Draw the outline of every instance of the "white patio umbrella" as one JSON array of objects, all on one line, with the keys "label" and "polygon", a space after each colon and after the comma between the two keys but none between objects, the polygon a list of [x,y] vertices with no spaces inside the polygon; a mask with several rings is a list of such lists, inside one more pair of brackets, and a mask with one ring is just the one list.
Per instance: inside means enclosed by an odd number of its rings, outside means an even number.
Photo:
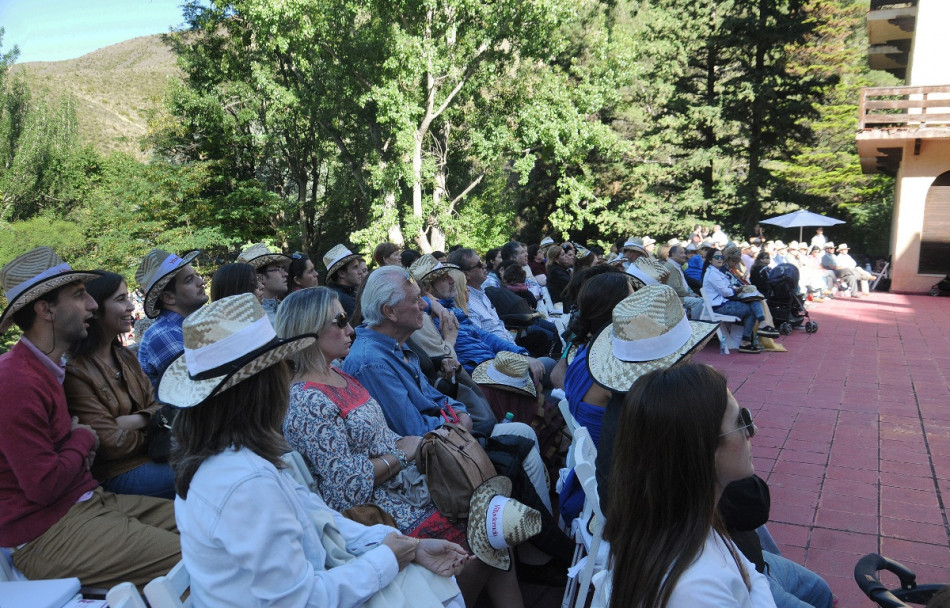
[{"label": "white patio umbrella", "polygon": [[828,217],[802,209],[794,212],[763,220],[759,223],[774,225],[785,228],[800,227],[800,233],[799,241],[802,241],[802,227],[823,227],[846,223],[842,220]]}]

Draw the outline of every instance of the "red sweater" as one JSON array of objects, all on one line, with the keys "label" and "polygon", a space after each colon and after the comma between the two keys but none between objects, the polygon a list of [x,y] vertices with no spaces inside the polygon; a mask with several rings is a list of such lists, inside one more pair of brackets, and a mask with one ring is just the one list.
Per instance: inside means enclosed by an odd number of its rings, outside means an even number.
[{"label": "red sweater", "polygon": [[99,485],[86,468],[85,457],[96,442],[93,434],[86,431],[71,432],[71,421],[63,388],[41,361],[23,343],[17,343],[9,352],[0,356],[0,546],[15,546],[32,540],[43,534],[68,511],[81,495]]}]

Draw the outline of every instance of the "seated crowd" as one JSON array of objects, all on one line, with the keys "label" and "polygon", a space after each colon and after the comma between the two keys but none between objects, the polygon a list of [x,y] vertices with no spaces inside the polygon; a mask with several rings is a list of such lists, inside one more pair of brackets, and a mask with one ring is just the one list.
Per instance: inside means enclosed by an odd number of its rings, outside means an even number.
[{"label": "seated crowd", "polygon": [[[464,246],[423,255],[387,242],[375,247],[370,271],[362,255],[340,243],[322,255],[323,285],[311,256],[251,245],[205,280],[194,265],[199,255],[150,250],[135,273],[144,314],[153,321],[133,350],[124,345],[135,320],[135,300],[123,276],[107,271],[74,271],[48,247],[35,248],[2,267],[0,281],[7,302],[0,328],[20,327],[20,340],[0,360],[0,544],[28,579],[78,577],[86,587],[108,587],[127,580],[141,587],[183,560],[196,606],[243,605],[524,606],[521,583],[563,586],[575,543],[558,527],[558,494],[552,482],[566,459],[555,395],[563,395],[576,422],[588,429],[598,449],[597,474],[612,556],[593,601],[614,606],[713,605],[831,607],[831,592],[818,576],[780,556],[767,532],[768,486],[752,472],[748,443],[756,428],[713,369],[688,362],[715,334],[717,325],[703,321],[706,308],[741,319],[743,353],[761,353],[759,338],[778,338],[767,304],[770,268],[789,263],[800,271],[800,295],[814,301],[838,293],[858,297],[867,274],[848,255],[848,246],[733,242],[718,228],[661,244],[648,237],[621,238],[606,256],[601,248],[547,238],[529,247],[514,240],[483,255]],[[493,477],[474,490],[467,519],[442,514],[430,494],[421,460],[423,440],[449,423],[468,430],[495,459],[506,453],[504,476]],[[282,459],[289,450],[300,452],[316,484],[312,490],[297,483]],[[682,445],[663,441],[657,429],[679,427]]]}]

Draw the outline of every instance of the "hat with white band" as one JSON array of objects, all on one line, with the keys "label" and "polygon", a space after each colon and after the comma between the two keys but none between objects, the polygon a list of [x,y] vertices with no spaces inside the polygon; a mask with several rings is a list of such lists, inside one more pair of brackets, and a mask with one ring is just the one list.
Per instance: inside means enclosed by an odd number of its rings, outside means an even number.
[{"label": "hat with white band", "polygon": [[490,566],[507,571],[511,568],[510,548],[519,544],[537,535],[541,530],[541,516],[538,511],[510,498],[512,487],[511,479],[503,476],[496,476],[487,480],[476,488],[471,499],[467,531],[467,540],[475,556]]},{"label": "hat with white band", "polygon": [[322,259],[324,264],[327,269],[327,277],[331,277],[334,273],[351,260],[362,257],[358,254],[354,254],[345,245],[338,244],[325,253]]},{"label": "hat with white band", "polygon": [[278,338],[262,307],[253,294],[246,293],[220,299],[200,309],[186,318],[183,324],[184,352],[169,365],[162,377],[158,389],[158,400],[178,408],[188,408],[199,404],[211,396],[228,389],[292,354],[312,345],[317,339],[315,335],[309,334],[286,339]]},{"label": "hat with white band", "polygon": [[548,236],[543,238],[540,242],[540,246],[543,247],[554,244],[554,240],[552,237]]},{"label": "hat with white band", "polygon": [[495,358],[481,363],[474,370],[471,377],[476,384],[492,386],[511,392],[528,395],[533,398],[537,397],[536,387],[530,373],[528,358],[524,355],[505,351],[501,351],[496,354]]},{"label": "hat with white band", "polygon": [[670,274],[670,270],[666,265],[651,257],[642,257],[626,267],[626,273],[630,275],[634,278],[634,288],[639,289],[646,285],[654,285],[665,284],[668,280]]},{"label": "hat with white band", "polygon": [[647,285],[620,302],[613,310],[612,321],[592,340],[588,356],[588,366],[594,381],[613,391],[626,392],[637,378],[655,369],[665,368],[684,363],[710,340],[716,331],[718,324],[687,320],[680,299],[671,287],[664,285]]},{"label": "hat with white band", "polygon": [[645,249],[643,240],[639,238],[635,237],[628,238],[623,244],[622,247],[623,250],[631,250],[640,252],[645,255],[649,255],[648,254]]},{"label": "hat with white band", "polygon": [[13,322],[12,317],[15,313],[24,308],[41,296],[61,287],[77,281],[86,281],[102,276],[96,272],[75,271],[66,263],[47,245],[33,249],[10,261],[0,269],[0,286],[8,303],[0,319],[0,334],[9,329]]},{"label": "hat with white band", "polygon": [[156,248],[148,252],[140,264],[135,275],[136,281],[144,292],[144,300],[143,307],[147,317],[154,318],[161,312],[156,306],[160,294],[179,271],[190,263],[199,255],[200,251],[193,251],[182,257]]}]

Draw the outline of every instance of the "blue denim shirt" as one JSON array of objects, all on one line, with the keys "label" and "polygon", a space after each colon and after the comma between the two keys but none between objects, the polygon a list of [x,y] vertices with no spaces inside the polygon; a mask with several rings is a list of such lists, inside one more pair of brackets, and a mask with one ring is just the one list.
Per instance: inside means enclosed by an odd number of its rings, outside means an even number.
[{"label": "blue denim shirt", "polygon": [[343,370],[358,380],[381,406],[388,425],[398,435],[422,435],[444,423],[439,411],[449,405],[457,412],[467,411],[465,406],[460,402],[444,395],[430,385],[421,371],[417,356],[407,347],[398,343],[392,338],[365,326],[356,327],[356,338],[343,364]]},{"label": "blue denim shirt", "polygon": [[146,330],[138,350],[138,358],[140,365],[150,380],[157,394],[159,383],[162,375],[167,367],[184,349],[182,325],[185,319],[182,315],[168,310],[163,310],[152,325]]},{"label": "blue denim shirt", "polygon": [[[439,301],[447,310],[451,310],[459,321],[459,330],[455,345],[455,349],[460,363],[471,374],[476,366],[486,361],[493,359],[498,352],[507,351],[527,355],[528,351],[512,342],[504,340],[493,334],[486,331],[474,324],[467,314],[460,308],[455,305],[454,299],[440,299]],[[436,326],[440,328],[438,320],[434,319]]]}]

